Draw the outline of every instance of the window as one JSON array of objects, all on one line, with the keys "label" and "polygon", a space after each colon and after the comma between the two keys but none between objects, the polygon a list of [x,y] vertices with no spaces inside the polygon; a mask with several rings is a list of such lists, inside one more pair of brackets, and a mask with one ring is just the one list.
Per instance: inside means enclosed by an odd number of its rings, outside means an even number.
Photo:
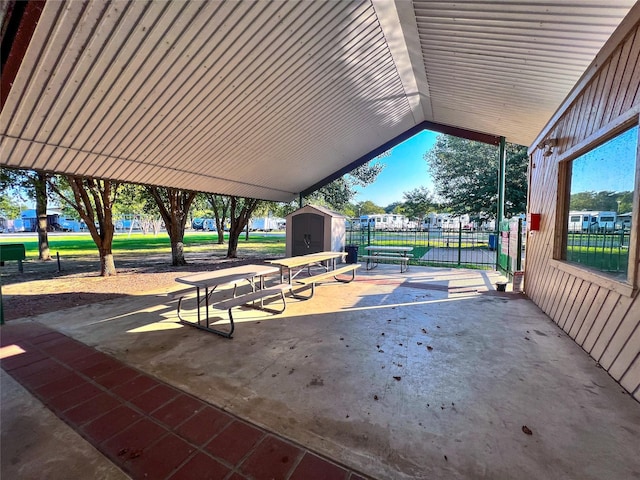
[{"label": "window", "polygon": [[629,255],[631,235],[631,220],[633,211],[638,143],[638,126],[634,126],[570,162],[570,191],[566,215],[567,223],[565,261],[603,272],[619,281],[626,282],[629,277]]}]

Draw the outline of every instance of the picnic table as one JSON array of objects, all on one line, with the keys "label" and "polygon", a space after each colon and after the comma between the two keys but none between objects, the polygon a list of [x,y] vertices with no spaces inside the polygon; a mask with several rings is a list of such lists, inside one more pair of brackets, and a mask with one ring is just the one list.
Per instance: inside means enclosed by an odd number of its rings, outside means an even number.
[{"label": "picnic table", "polygon": [[4,266],[4,261],[14,261],[14,260],[18,262],[18,269],[20,273],[23,273],[23,262],[26,258],[26,252],[24,244],[0,244],[0,266]]},{"label": "picnic table", "polygon": [[[171,293],[172,297],[179,299],[177,310],[178,317],[182,324],[193,326],[231,339],[234,329],[232,308],[243,305],[270,311],[274,311],[263,307],[262,300],[269,296],[280,295],[283,303],[283,308],[274,313],[282,313],[286,307],[285,291],[291,289],[289,284],[281,284],[265,287],[264,280],[266,276],[280,273],[280,268],[268,265],[257,265],[252,264],[205,272],[176,278],[177,282],[189,285],[191,287]],[[210,308],[216,310],[227,310],[230,323],[229,331],[216,330],[210,326],[211,321]],[[197,323],[185,320],[181,314],[182,303],[185,297],[196,295],[197,309]],[[233,285],[233,297],[216,302],[210,302],[211,296],[220,285]],[[243,295],[237,295],[237,285],[247,281],[251,286],[251,292]],[[260,306],[251,303],[260,300]],[[202,307],[204,302],[204,312]]]},{"label": "picnic table", "polygon": [[[350,264],[337,268],[337,259],[346,257],[347,252],[324,251],[315,253],[273,260],[269,260],[268,262],[280,268],[280,280],[283,284],[286,278],[289,284],[292,288],[295,282],[301,285],[310,286],[312,293],[308,296],[302,296],[292,290],[291,291],[294,298],[305,299],[311,298],[315,292],[315,284],[320,281],[332,277],[342,283],[347,283],[355,279],[355,271],[361,266],[357,264]],[[321,266],[324,270],[319,274],[311,275],[311,267]],[[295,278],[306,269],[309,276],[302,278]],[[350,272],[352,274],[350,279],[345,279],[338,276]]]},{"label": "picnic table", "polygon": [[394,263],[396,262],[400,264],[400,272],[402,273],[408,269],[408,262],[414,256],[410,253],[414,248],[410,246],[379,246],[371,245],[364,248],[368,254],[361,257],[364,260],[366,260],[366,269],[370,270],[378,266],[380,262],[384,263],[389,262]]}]

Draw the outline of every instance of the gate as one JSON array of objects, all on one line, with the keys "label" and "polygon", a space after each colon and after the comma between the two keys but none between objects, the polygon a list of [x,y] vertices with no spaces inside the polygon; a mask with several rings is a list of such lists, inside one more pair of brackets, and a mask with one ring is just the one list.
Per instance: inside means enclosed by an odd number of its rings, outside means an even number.
[{"label": "gate", "polygon": [[515,272],[520,272],[523,268],[524,241],[523,236],[523,227],[521,218],[500,221],[498,241],[497,258],[497,265],[499,270],[512,279]]},{"label": "gate", "polygon": [[413,246],[411,265],[490,269],[496,269],[497,234],[495,231],[466,227],[459,223],[458,228],[435,228],[389,229],[381,230],[370,224],[362,224],[357,218],[347,223],[346,240],[346,245],[357,246],[359,255],[364,255],[366,246]]}]

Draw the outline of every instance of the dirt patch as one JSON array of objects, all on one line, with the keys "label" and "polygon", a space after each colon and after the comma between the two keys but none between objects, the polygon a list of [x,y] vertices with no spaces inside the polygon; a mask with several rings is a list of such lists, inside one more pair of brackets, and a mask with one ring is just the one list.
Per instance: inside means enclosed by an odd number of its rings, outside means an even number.
[{"label": "dirt patch", "polygon": [[24,273],[19,273],[16,262],[8,262],[0,269],[2,290],[2,297],[5,321],[57,311],[81,305],[100,302],[127,295],[137,295],[164,289],[169,290],[176,287],[175,278],[193,272],[212,270],[250,263],[262,263],[267,257],[245,257],[237,259],[228,259],[208,253],[194,253],[186,256],[188,265],[177,267],[170,265],[170,256],[116,256],[118,275],[113,277],[99,277],[99,259],[91,257],[66,257],[60,261],[60,272],[56,260],[48,262],[28,261],[24,263]]}]

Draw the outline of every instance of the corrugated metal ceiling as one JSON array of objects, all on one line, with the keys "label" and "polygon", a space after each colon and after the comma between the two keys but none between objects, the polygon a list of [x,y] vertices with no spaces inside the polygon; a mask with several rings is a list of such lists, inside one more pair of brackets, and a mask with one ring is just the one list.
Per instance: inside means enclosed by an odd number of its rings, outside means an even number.
[{"label": "corrugated metal ceiling", "polygon": [[47,2],[0,117],[1,164],[268,199],[286,200],[425,120],[506,137],[512,142],[530,144],[634,2],[611,0],[606,8],[593,1],[533,2],[405,2],[369,1],[209,2],[180,0],[149,2]]}]

